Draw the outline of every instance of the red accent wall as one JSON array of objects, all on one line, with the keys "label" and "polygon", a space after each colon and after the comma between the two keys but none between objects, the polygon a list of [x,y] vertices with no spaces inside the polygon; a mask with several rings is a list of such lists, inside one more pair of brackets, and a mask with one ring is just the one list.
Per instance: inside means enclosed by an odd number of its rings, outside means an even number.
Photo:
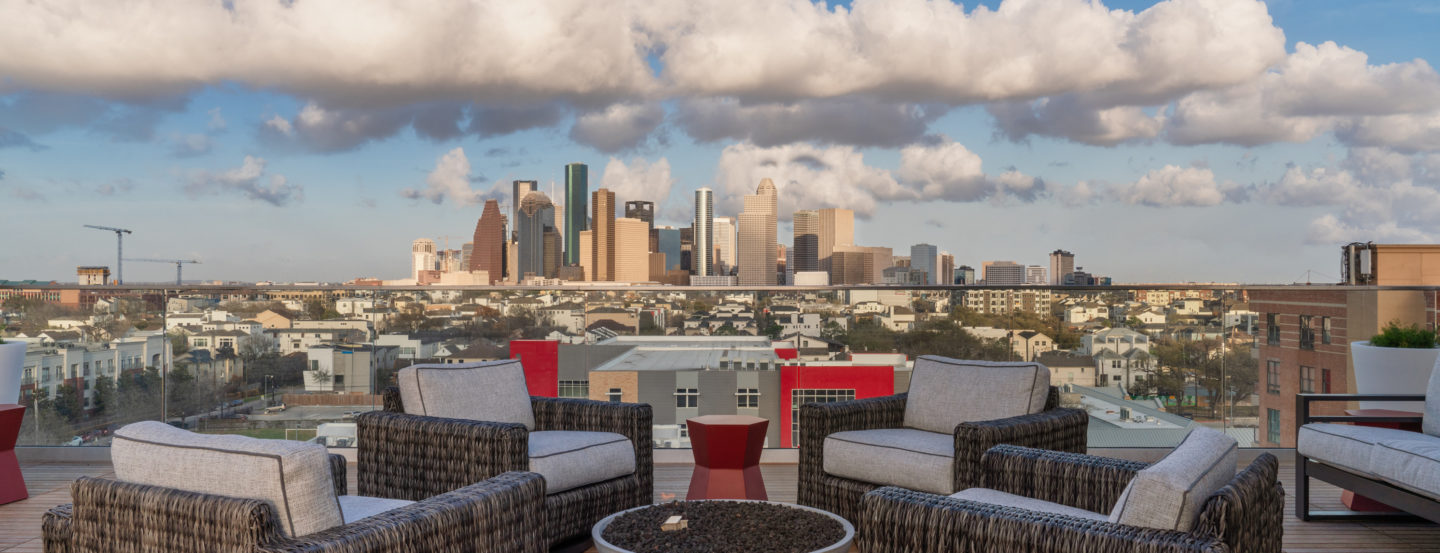
[{"label": "red accent wall", "polygon": [[548,340],[511,340],[510,345],[511,359],[520,359],[524,371],[529,394],[535,396],[558,397],[558,341]]},{"label": "red accent wall", "polygon": [[797,447],[792,438],[792,389],[854,389],[856,400],[894,394],[894,366],[878,366],[781,366],[781,403],[780,418],[782,447]]},{"label": "red accent wall", "polygon": [[779,359],[784,360],[793,360],[798,358],[798,348],[776,348],[774,351]]}]

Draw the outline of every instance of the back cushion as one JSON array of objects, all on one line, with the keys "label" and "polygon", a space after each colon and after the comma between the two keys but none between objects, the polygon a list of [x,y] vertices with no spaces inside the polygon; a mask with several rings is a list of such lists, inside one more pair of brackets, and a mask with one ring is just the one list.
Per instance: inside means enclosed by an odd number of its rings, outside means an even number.
[{"label": "back cushion", "polygon": [[1042,364],[1030,362],[1010,363],[958,360],[935,356],[921,356],[915,361],[904,416],[904,426],[952,435],[959,423],[999,419],[1035,413],[1044,410],[1049,390],[1050,370]]},{"label": "back cushion", "polygon": [[504,360],[484,363],[438,365],[413,365],[398,372],[397,381],[406,413],[418,415],[507,423],[523,423],[529,431],[534,429],[535,421],[522,366],[519,360]]},{"label": "back cushion", "polygon": [[267,501],[275,508],[282,531],[294,538],[341,525],[343,520],[331,474],[327,450],[322,445],[297,441],[256,439],[243,436],[195,434],[157,421],[133,423],[116,431],[111,449],[113,465],[118,481],[179,489],[192,492]]},{"label": "back cushion", "polygon": [[1138,472],[1128,485],[1109,515],[1109,521],[1127,525],[1189,532],[1193,527],[1207,498],[1223,487],[1236,475],[1238,448],[1236,440],[1221,432],[1205,427],[1195,427],[1179,445],[1162,460]]},{"label": "back cushion", "polygon": [[1425,434],[1440,437],[1440,358],[1433,369],[1427,387],[1422,429]]}]

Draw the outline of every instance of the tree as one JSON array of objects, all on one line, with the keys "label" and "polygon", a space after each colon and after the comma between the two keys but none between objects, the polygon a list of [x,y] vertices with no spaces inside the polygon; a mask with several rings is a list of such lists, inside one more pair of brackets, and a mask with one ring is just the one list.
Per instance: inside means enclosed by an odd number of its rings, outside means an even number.
[{"label": "tree", "polygon": [[739,334],[736,328],[731,322],[727,321],[713,332],[712,335],[723,336],[734,336]]},{"label": "tree", "polygon": [[187,334],[178,331],[170,335],[172,354],[177,356],[188,352],[190,349]]},{"label": "tree", "polygon": [[240,338],[237,343],[237,356],[248,364],[268,355],[274,354],[278,349],[278,341],[269,335],[263,334],[251,335]]},{"label": "tree", "polygon": [[655,323],[653,313],[646,311],[641,313],[638,333],[642,335],[662,336],[665,335],[665,329]]},{"label": "tree", "polygon": [[827,340],[844,343],[845,341],[845,329],[839,323],[832,319],[827,321],[823,326],[821,332],[821,338]]},{"label": "tree", "polygon": [[305,301],[304,305],[305,313],[310,319],[322,319],[327,309],[326,302],[319,299],[313,299]]},{"label": "tree", "polygon": [[67,422],[73,424],[82,419],[84,415],[84,406],[77,386],[69,380],[57,386],[52,404],[57,414]]},{"label": "tree", "polygon": [[116,402],[116,387],[114,378],[97,377],[92,388],[92,403],[91,415],[97,417],[109,417],[114,415],[117,407]]}]

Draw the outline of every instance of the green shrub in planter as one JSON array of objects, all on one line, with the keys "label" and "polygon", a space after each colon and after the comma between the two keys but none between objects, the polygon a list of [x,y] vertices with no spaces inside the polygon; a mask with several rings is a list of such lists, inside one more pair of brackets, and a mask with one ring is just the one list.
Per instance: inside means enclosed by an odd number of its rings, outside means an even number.
[{"label": "green shrub in planter", "polygon": [[1437,333],[1432,330],[1423,329],[1414,324],[1402,326],[1397,322],[1392,321],[1382,329],[1381,333],[1376,335],[1370,339],[1370,345],[1377,347],[1408,348],[1425,349],[1437,347]]}]

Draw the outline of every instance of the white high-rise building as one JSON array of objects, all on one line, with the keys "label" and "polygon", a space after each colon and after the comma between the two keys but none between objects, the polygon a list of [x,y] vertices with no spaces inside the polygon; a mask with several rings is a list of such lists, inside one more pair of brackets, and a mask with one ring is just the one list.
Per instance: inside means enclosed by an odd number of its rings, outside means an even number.
[{"label": "white high-rise building", "polygon": [[706,186],[695,191],[695,208],[693,223],[692,274],[698,276],[709,276],[714,274],[714,240],[713,221],[714,217],[713,208],[713,191]]},{"label": "white high-rise building", "polygon": [[412,244],[412,278],[418,281],[420,277],[420,272],[428,270],[436,270],[437,259],[435,242],[432,239],[422,238],[415,240]]},{"label": "white high-rise building", "polygon": [[1030,285],[1043,285],[1047,284],[1046,267],[1038,265],[1028,265],[1025,270],[1025,284]]},{"label": "white high-rise building", "polygon": [[776,284],[776,262],[778,258],[777,228],[778,222],[778,194],[772,179],[766,178],[760,182],[756,194],[744,196],[744,211],[739,215],[738,241],[739,285],[744,286],[772,286]]},{"label": "white high-rise building", "polygon": [[736,229],[734,219],[727,217],[715,217],[712,222],[715,245],[715,274],[723,276],[731,273],[736,264]]}]

